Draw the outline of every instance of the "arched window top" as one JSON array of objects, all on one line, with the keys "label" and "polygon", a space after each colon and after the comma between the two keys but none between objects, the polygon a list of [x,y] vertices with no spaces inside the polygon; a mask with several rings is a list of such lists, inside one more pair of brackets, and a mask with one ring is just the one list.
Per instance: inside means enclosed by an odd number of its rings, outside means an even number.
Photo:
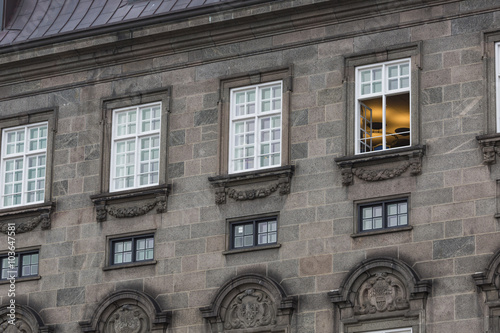
[{"label": "arched window top", "polygon": [[[416,272],[404,262],[398,259],[382,257],[364,260],[350,271],[341,284],[339,288],[328,293],[332,302],[336,305],[341,314],[337,323],[339,331],[348,332],[363,332],[370,331],[370,325],[373,321],[384,319],[385,329],[413,328],[414,333],[418,332],[419,323],[425,319],[425,303],[431,288],[430,281],[421,280]],[[359,326],[352,326],[352,322],[357,322]]]},{"label": "arched window top", "polygon": [[79,322],[82,332],[122,332],[121,327],[134,328],[134,332],[142,333],[151,332],[164,332],[170,322],[172,312],[162,311],[158,303],[150,296],[142,292],[131,290],[121,290],[111,294],[100,303],[95,310],[90,321],[83,322]]},{"label": "arched window top", "polygon": [[[213,332],[223,332],[241,329],[257,329],[261,327],[275,331],[282,332],[289,332],[291,316],[296,305],[296,298],[287,296],[283,288],[271,278],[257,274],[248,274],[236,277],[228,281],[219,289],[210,305],[200,309],[202,316],[210,322]],[[253,311],[253,316],[248,316],[244,315],[249,311]]]}]

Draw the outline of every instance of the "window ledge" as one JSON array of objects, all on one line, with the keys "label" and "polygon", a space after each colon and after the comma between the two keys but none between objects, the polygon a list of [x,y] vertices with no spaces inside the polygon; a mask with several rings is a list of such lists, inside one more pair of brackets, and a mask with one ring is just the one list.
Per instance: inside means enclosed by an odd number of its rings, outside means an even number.
[{"label": "window ledge", "polygon": [[154,265],[158,264],[156,260],[149,260],[147,261],[139,262],[135,262],[126,264],[122,264],[110,265],[102,268],[103,271],[107,271],[112,270],[125,268],[136,267],[147,266]]},{"label": "window ledge", "polygon": [[491,134],[476,136],[476,138],[482,150],[483,156],[483,163],[487,165],[496,164],[496,156],[500,154],[500,133],[495,133]]},{"label": "window ledge", "polygon": [[51,228],[51,214],[55,209],[55,202],[46,202],[40,204],[30,205],[26,205],[19,207],[9,208],[0,210],[0,222],[4,222],[0,226],[0,232],[7,234],[8,230],[8,224],[6,221],[12,222],[13,219],[31,217],[31,219],[25,222],[15,223],[15,233],[18,234],[30,231],[36,228],[40,223],[42,229],[46,230]]},{"label": "window ledge", "polygon": [[[107,220],[107,216],[108,214],[117,218],[124,218],[144,215],[156,207],[157,213],[161,213],[166,212],[167,206],[167,198],[170,192],[171,187],[169,184],[159,185],[159,186],[136,189],[118,192],[106,193],[90,196],[91,199],[96,209],[96,218],[97,222],[103,222]],[[130,201],[145,201],[139,206],[131,206]],[[120,208],[119,204],[123,204]]]},{"label": "window ledge", "polygon": [[[279,189],[279,195],[290,194],[290,182],[294,172],[294,165],[289,165],[281,167],[234,174],[217,176],[208,178],[209,181],[216,190],[215,199],[215,204],[225,204],[227,196],[237,201],[252,200],[259,198],[263,198],[268,196]],[[263,182],[271,183],[266,186],[259,188],[252,188],[239,191],[234,188],[235,186],[256,184]]]},{"label": "window ledge", "polygon": [[410,231],[414,228],[411,226],[405,226],[403,227],[399,227],[387,228],[379,230],[373,231],[366,231],[353,234],[350,235],[351,238],[355,238],[369,236],[383,234],[390,233],[408,231]]},{"label": "window ledge", "polygon": [[[18,278],[15,279],[15,283],[21,282],[32,281],[39,280],[42,278],[39,276],[32,276],[28,277],[24,277]],[[9,284],[10,284],[10,280],[0,280],[0,285]]]},{"label": "window ledge", "polygon": [[[352,184],[354,175],[358,178],[365,181],[379,181],[394,178],[399,176],[409,169],[411,175],[417,175],[421,173],[423,155],[425,154],[425,145],[418,145],[405,148],[393,149],[385,151],[335,158],[336,165],[341,169],[342,179],[342,185],[347,186]],[[392,163],[391,168],[379,169],[373,169],[373,166],[387,164]]]},{"label": "window ledge", "polygon": [[272,249],[276,249],[281,247],[281,244],[277,243],[277,244],[262,246],[257,246],[246,248],[239,249],[235,249],[229,250],[222,252],[223,255],[228,255],[240,253],[252,252],[256,251]]}]

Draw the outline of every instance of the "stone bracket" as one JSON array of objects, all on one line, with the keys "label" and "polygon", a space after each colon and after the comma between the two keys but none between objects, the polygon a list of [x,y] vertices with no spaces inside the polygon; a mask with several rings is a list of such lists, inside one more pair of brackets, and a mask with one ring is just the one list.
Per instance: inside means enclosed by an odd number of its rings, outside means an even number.
[{"label": "stone bracket", "polygon": [[481,148],[483,157],[483,164],[489,165],[496,164],[496,156],[500,154],[500,133],[496,133],[494,134],[490,134],[486,135],[476,136],[476,138]]},{"label": "stone bracket", "polygon": [[[236,201],[253,200],[259,198],[264,198],[279,190],[279,195],[285,195],[290,193],[290,184],[294,171],[294,166],[291,165],[282,167],[238,174],[213,177],[209,177],[209,181],[215,189],[215,202],[217,205],[226,203],[228,197]],[[238,190],[234,187],[242,185],[256,184],[266,182],[267,185],[244,190]]]},{"label": "stone bracket", "polygon": [[22,209],[10,210],[0,213],[0,232],[7,234],[8,232],[8,221],[26,216],[31,218],[24,222],[15,223],[15,233],[18,234],[28,232],[34,230],[39,224],[42,230],[47,230],[51,228],[51,215],[55,208],[55,202],[49,202],[40,205],[36,205],[28,207],[23,207]]},{"label": "stone bracket", "polygon": [[[411,175],[417,175],[421,173],[422,167],[422,160],[425,153],[425,145],[405,148],[359,155],[336,158],[335,161],[340,169],[342,178],[342,185],[347,186],[352,185],[354,180],[354,176],[362,180],[371,182],[385,180],[401,176],[404,173],[409,169]],[[396,161],[396,166],[388,168],[374,168],[373,165],[382,165]]]},{"label": "stone bracket", "polygon": [[[128,191],[116,193],[109,193],[91,196],[90,198],[94,204],[96,211],[96,222],[103,222],[107,220],[108,214],[117,218],[126,218],[144,215],[155,208],[157,213],[164,213],[167,209],[167,199],[170,192],[171,186],[167,184],[145,189]],[[137,206],[129,205],[125,207],[117,207],[115,204],[134,201],[144,200],[149,199],[148,201]]]}]

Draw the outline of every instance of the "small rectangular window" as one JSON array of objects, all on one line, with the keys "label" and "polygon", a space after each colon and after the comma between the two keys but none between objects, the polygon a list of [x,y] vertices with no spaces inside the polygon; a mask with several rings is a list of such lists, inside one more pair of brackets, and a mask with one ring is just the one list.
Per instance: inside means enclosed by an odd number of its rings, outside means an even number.
[{"label": "small rectangular window", "polygon": [[161,114],[161,103],[155,103],[113,110],[112,131],[111,168],[110,187],[111,191],[118,191],[158,185],[159,183],[160,158]]},{"label": "small rectangular window", "polygon": [[28,252],[24,252],[18,253],[14,256],[4,255],[0,256],[1,276],[1,280],[8,280],[14,278],[30,277],[34,276],[38,276],[39,268],[39,255],[38,251],[32,251]]},{"label": "small rectangular window", "polygon": [[45,199],[45,188],[47,155],[48,123],[44,122],[30,125],[4,129],[2,132],[1,165],[0,191],[1,195],[0,208],[6,208],[39,203],[43,203]]},{"label": "small rectangular window", "polygon": [[116,265],[136,262],[151,261],[154,259],[154,235],[141,235],[141,236],[116,239],[111,240],[111,265]]},{"label": "small rectangular window", "polygon": [[230,115],[229,158],[229,173],[235,173],[281,166],[282,142],[282,81],[231,89]]},{"label": "small rectangular window", "polygon": [[385,150],[409,146],[411,145],[410,102],[411,78],[410,59],[393,61],[366,66],[356,67],[356,153],[362,153]]},{"label": "small rectangular window", "polygon": [[408,199],[399,199],[397,200],[391,200],[367,204],[358,205],[359,227],[359,231],[370,231],[382,229],[400,227],[408,225]]},{"label": "small rectangular window", "polygon": [[270,218],[233,222],[230,226],[231,230],[231,248],[236,249],[247,248],[251,247],[268,245],[277,243],[277,217],[272,217]]}]

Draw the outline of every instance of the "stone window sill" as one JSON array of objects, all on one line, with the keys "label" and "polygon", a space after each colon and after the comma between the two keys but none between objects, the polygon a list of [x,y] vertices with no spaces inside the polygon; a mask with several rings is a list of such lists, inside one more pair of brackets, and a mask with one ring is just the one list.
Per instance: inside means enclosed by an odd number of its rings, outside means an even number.
[{"label": "stone window sill", "polygon": [[7,233],[8,224],[6,222],[21,218],[27,218],[31,217],[31,219],[25,222],[16,223],[16,234],[27,232],[32,230],[40,224],[42,229],[45,230],[50,229],[51,225],[51,214],[55,209],[55,202],[48,201],[44,203],[32,205],[26,205],[21,207],[9,208],[0,210],[0,221],[5,223],[0,224],[0,232]]},{"label": "stone window sill", "polygon": [[[97,222],[103,222],[107,220],[107,216],[108,214],[117,218],[134,217],[144,215],[156,207],[157,213],[161,213],[166,212],[167,200],[171,187],[169,184],[165,184],[157,186],[130,190],[118,192],[106,193],[90,196],[91,199],[96,209],[96,218]],[[137,206],[131,206],[130,202],[134,201],[141,201],[141,205]]]},{"label": "stone window sill", "polygon": [[411,226],[406,226],[402,227],[399,227],[387,228],[379,230],[373,231],[365,231],[350,235],[351,238],[365,237],[368,236],[383,234],[390,233],[408,231],[410,231],[414,228]]},{"label": "stone window sill", "polygon": [[[290,165],[281,167],[234,174],[217,176],[208,178],[209,181],[216,190],[215,197],[215,204],[226,204],[226,196],[237,201],[251,200],[266,197],[278,190],[280,195],[284,195],[290,193],[290,182],[294,172],[294,165]],[[267,186],[258,188],[252,186],[259,183],[267,183]],[[234,188],[240,186],[248,186],[243,190],[238,190]],[[249,184],[252,188],[248,189]]]},{"label": "stone window sill", "polygon": [[262,246],[256,246],[248,248],[239,249],[235,249],[229,250],[222,252],[223,255],[228,255],[240,253],[252,252],[256,251],[272,249],[277,249],[281,247],[281,244],[277,243],[277,244]]},{"label": "stone window sill", "polygon": [[[384,151],[335,158],[336,165],[341,169],[342,177],[342,185],[347,186],[353,184],[353,176],[365,181],[379,181],[394,178],[399,176],[409,169],[411,175],[416,175],[421,173],[423,155],[425,154],[425,145],[418,145],[405,148],[401,148]],[[383,165],[391,163],[391,168],[377,169],[373,167]]]},{"label": "stone window sill", "polygon": [[102,268],[103,271],[107,271],[112,270],[125,268],[136,267],[147,266],[154,265],[158,264],[156,260],[148,260],[150,261],[139,262],[135,262],[126,264],[122,264],[110,265]]},{"label": "stone window sill", "polygon": [[[15,279],[15,283],[21,282],[32,281],[39,280],[42,278],[39,276],[32,276],[28,277],[24,277],[18,278]],[[10,284],[10,280],[0,280],[0,285],[9,284]]]}]

